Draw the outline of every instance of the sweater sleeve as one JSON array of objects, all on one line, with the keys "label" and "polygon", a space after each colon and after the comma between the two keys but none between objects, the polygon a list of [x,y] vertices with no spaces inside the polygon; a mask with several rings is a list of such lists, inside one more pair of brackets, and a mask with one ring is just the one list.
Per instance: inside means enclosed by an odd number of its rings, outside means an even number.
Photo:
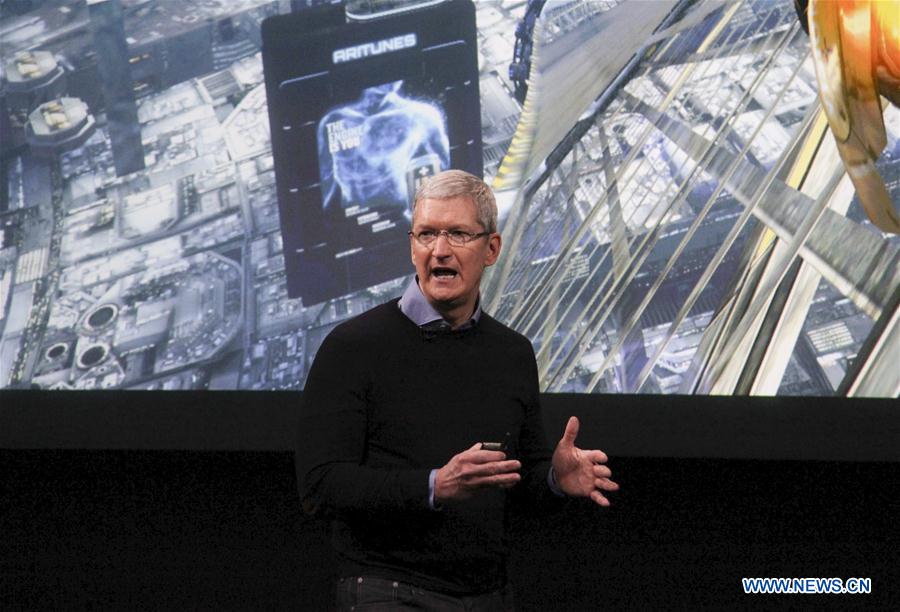
[{"label": "sweater sleeve", "polygon": [[562,507],[566,498],[555,494],[547,481],[551,465],[552,449],[546,435],[540,405],[539,383],[537,367],[533,351],[529,342],[527,348],[524,352],[522,370],[527,373],[528,391],[525,408],[525,418],[520,436],[520,443],[519,457],[523,466],[523,486],[515,488],[513,498],[517,504],[521,504],[528,508],[543,511],[558,509]]},{"label": "sweater sleeve", "polygon": [[306,510],[342,514],[360,512],[368,513],[403,510],[428,510],[428,469],[373,468],[365,465],[368,408],[371,379],[369,365],[373,356],[339,327],[326,338],[317,354],[305,385],[300,413],[298,442],[295,454],[296,468],[301,500]]}]

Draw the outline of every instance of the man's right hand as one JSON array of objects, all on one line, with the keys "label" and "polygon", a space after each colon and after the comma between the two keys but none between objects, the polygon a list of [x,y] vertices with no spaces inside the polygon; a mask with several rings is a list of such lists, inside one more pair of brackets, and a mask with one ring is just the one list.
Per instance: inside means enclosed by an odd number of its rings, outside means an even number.
[{"label": "man's right hand", "polygon": [[438,470],[435,479],[434,502],[441,503],[467,499],[480,489],[493,488],[510,488],[522,478],[517,471],[522,467],[518,460],[506,460],[506,454],[500,451],[481,450],[481,443],[476,443],[474,446],[456,455],[444,466]]}]

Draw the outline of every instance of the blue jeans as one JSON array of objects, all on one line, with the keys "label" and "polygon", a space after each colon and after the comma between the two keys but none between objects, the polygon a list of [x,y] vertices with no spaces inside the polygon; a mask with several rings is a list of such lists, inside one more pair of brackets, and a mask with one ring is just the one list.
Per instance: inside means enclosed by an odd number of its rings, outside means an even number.
[{"label": "blue jeans", "polygon": [[398,610],[406,611],[413,610],[447,612],[513,612],[514,607],[511,589],[508,585],[501,590],[479,595],[458,597],[424,589],[413,585],[388,579],[365,576],[356,576],[339,579],[337,587],[337,610],[344,612],[386,612]]}]

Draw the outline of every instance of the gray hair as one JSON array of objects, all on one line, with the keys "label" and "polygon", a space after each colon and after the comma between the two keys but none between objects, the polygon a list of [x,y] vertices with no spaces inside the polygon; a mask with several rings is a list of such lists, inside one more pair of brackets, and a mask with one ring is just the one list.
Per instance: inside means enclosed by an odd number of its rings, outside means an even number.
[{"label": "gray hair", "polygon": [[417,189],[413,203],[412,212],[414,218],[417,202],[427,199],[450,199],[458,197],[470,197],[475,204],[477,219],[484,231],[492,233],[497,232],[497,221],[498,211],[495,198],[489,186],[476,176],[461,170],[446,170],[424,180]]}]

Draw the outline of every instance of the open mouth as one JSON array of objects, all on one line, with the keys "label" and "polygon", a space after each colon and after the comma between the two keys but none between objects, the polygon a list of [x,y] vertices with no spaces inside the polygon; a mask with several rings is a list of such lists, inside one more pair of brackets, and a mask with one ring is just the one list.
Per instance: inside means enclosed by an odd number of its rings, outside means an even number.
[{"label": "open mouth", "polygon": [[450,279],[454,278],[458,275],[457,271],[451,268],[443,267],[434,267],[431,272],[432,276],[441,279]]}]

